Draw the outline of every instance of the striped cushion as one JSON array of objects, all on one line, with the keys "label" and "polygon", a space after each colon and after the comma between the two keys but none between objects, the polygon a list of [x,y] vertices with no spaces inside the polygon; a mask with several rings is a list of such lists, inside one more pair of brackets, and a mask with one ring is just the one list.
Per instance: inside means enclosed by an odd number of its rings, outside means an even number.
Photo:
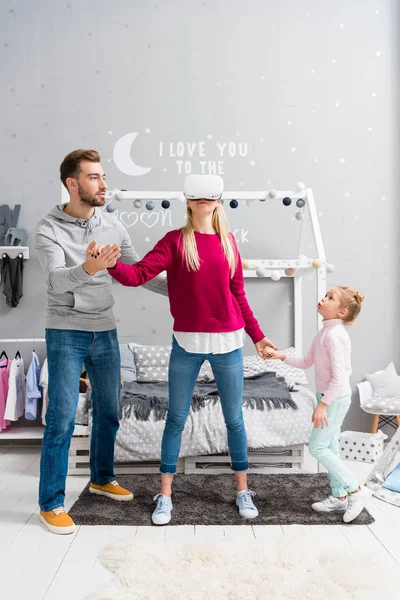
[{"label": "striped cushion", "polygon": [[[250,377],[254,375],[268,371],[276,372],[277,376],[283,377],[290,388],[296,385],[308,385],[308,383],[304,370],[290,366],[282,361],[269,359],[265,360],[261,359],[258,355],[252,356],[244,356],[244,377]],[[282,350],[283,353],[292,355],[296,353],[295,348],[291,347]]]}]

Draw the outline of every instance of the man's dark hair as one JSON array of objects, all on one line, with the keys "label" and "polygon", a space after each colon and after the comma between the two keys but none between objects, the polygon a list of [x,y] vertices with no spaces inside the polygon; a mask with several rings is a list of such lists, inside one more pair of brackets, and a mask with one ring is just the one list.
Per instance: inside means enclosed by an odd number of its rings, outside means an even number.
[{"label": "man's dark hair", "polygon": [[60,178],[63,184],[67,189],[66,181],[68,177],[77,178],[79,175],[80,169],[80,165],[81,161],[100,162],[100,156],[97,151],[93,150],[78,149],[70,153],[65,157],[60,166]]}]

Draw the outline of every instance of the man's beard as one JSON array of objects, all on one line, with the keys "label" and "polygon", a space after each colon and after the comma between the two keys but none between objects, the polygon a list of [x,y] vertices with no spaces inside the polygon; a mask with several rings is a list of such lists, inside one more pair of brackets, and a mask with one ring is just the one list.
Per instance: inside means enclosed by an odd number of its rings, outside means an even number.
[{"label": "man's beard", "polygon": [[105,197],[103,197],[91,194],[85,191],[82,186],[78,182],[78,191],[79,197],[82,203],[87,206],[94,207],[100,207],[104,206],[105,202]]}]

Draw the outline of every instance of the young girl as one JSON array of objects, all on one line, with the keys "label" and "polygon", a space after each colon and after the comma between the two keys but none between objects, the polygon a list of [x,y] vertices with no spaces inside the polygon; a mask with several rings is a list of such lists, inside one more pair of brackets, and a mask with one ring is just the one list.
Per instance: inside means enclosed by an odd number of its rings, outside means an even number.
[{"label": "young girl", "polygon": [[168,232],[142,260],[130,266],[114,260],[113,245],[99,250],[97,270],[108,268],[112,277],[124,285],[139,287],[166,269],[171,313],[174,319],[174,332],[169,367],[169,406],[162,440],[161,457],[161,493],[154,497],[157,504],[152,516],[153,523],[162,525],[170,522],[172,506],[172,482],[180,449],[182,432],[190,409],[194,386],[203,361],[209,360],[216,380],[227,430],[232,469],[235,473],[237,486],[236,504],[242,517],[253,518],[259,514],[252,500],[254,493],[247,488],[247,441],[242,412],[243,370],[242,348],[244,328],[253,341],[260,357],[266,347],[276,348],[263,334],[250,308],[245,295],[241,258],[234,237],[230,232],[219,198],[203,191],[207,198],[187,195],[187,224],[181,229]]},{"label": "young girl", "polygon": [[341,426],[350,406],[351,400],[351,390],[349,380],[351,372],[351,345],[346,326],[355,320],[361,309],[361,304],[364,298],[363,294],[349,287],[338,286],[329,290],[326,295],[318,304],[318,312],[323,318],[323,326],[314,339],[310,349],[305,358],[296,358],[269,348],[264,351],[266,357],[279,359],[294,367],[309,368],[314,364],[318,404],[313,413],[312,420],[314,426],[308,447],[310,454],[314,457],[327,469],[330,479],[332,494],[329,498],[312,504],[312,508],[318,512],[344,511],[343,522],[353,521],[361,512],[369,495],[368,490],[359,486],[357,481],[340,459],[339,448],[339,438]]}]

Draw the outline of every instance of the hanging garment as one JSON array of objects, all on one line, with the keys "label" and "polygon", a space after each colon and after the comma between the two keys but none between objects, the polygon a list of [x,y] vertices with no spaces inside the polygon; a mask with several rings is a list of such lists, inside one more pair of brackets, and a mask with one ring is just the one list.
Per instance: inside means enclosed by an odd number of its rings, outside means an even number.
[{"label": "hanging garment", "polygon": [[24,415],[25,403],[25,383],[24,362],[22,358],[16,358],[12,360],[9,375],[9,384],[8,391],[5,414],[5,418],[11,421],[15,421]]},{"label": "hanging garment", "polygon": [[6,298],[6,304],[11,307],[18,307],[19,301],[23,294],[23,259],[22,255],[12,259],[7,254],[3,254],[1,265],[1,278],[4,288],[3,292]]},{"label": "hanging garment", "polygon": [[4,418],[9,384],[9,376],[11,361],[6,359],[0,362],[0,431],[4,430],[10,423],[10,421]]},{"label": "hanging garment", "polygon": [[43,394],[42,395],[43,400],[41,417],[43,425],[46,425],[45,415],[46,415],[48,404],[48,363],[46,358],[43,365],[40,376],[40,385],[42,389]]},{"label": "hanging garment", "polygon": [[37,400],[41,397],[40,382],[40,364],[39,359],[35,351],[33,351],[31,361],[26,378],[26,391],[25,414],[25,418],[28,420],[35,420],[37,416]]}]

